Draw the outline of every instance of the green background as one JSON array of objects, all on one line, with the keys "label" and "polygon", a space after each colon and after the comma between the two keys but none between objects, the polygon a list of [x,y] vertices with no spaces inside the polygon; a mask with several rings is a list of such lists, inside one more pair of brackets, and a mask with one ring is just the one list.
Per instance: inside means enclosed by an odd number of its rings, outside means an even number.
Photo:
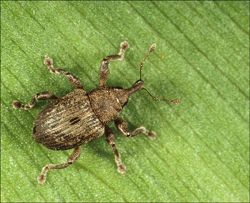
[{"label": "green background", "polygon": [[[22,201],[26,202],[47,201],[221,201],[245,202],[249,201],[249,37],[249,2],[90,2],[5,2],[1,3],[1,201]],[[40,102],[35,109],[28,111],[13,110],[11,106],[12,100],[17,99],[27,103],[35,93],[48,90],[61,97],[73,89],[63,76],[51,75],[43,65],[43,57],[46,53],[53,57],[56,65],[62,67],[78,76],[88,91],[94,88],[98,83],[99,64],[102,58],[109,54],[115,54],[122,40],[128,40],[130,45],[125,62],[112,62],[108,85],[128,87],[138,79],[139,63],[151,43],[156,42],[157,50],[146,63],[143,72],[145,85],[153,94],[171,98],[179,98],[183,102],[179,105],[169,105],[163,102],[155,102],[143,91],[132,96],[129,103],[122,113],[122,117],[131,123],[131,127],[143,125],[157,132],[157,139],[152,141],[143,136],[127,139],[116,130],[116,143],[128,171],[124,177],[117,173],[113,155],[110,148],[102,137],[82,147],[82,153],[78,162],[66,169],[50,172],[45,186],[38,185],[36,179],[42,167],[47,163],[59,163],[65,160],[71,151],[51,151],[36,143],[32,137],[32,124],[37,115],[47,102]]]}]

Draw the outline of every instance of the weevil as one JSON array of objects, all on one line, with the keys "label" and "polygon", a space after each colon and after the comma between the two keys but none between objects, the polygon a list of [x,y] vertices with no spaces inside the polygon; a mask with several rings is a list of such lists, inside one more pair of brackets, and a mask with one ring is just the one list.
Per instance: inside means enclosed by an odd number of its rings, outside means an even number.
[{"label": "weevil", "polygon": [[39,100],[48,100],[50,101],[44,110],[40,112],[34,123],[33,134],[35,141],[52,150],[64,150],[73,149],[72,153],[64,163],[56,164],[48,164],[43,167],[40,174],[37,179],[39,184],[44,184],[46,180],[46,176],[49,171],[53,169],[63,169],[74,163],[80,157],[80,146],[92,140],[104,135],[113,152],[118,172],[124,175],[126,168],[116,147],[114,134],[109,125],[113,121],[120,132],[127,137],[132,137],[143,134],[152,139],[157,135],[154,131],[149,130],[143,126],[137,128],[131,131],[128,128],[127,124],[119,115],[127,103],[131,95],[144,88],[144,82],[141,77],[141,72],[145,61],[148,57],[155,49],[156,45],[152,44],[140,64],[140,79],[135,82],[130,88],[108,87],[106,83],[109,73],[109,63],[112,61],[123,61],[125,53],[129,46],[127,41],[120,43],[120,48],[118,54],[106,56],[101,62],[99,77],[99,83],[98,87],[87,93],[79,79],[64,69],[54,67],[52,59],[47,54],[44,59],[44,63],[50,72],[56,74],[60,74],[66,77],[73,86],[74,90],[61,98],[48,91],[42,92],[35,95],[29,103],[24,104],[16,100],[12,103],[13,107],[17,109],[28,110],[32,109]]}]

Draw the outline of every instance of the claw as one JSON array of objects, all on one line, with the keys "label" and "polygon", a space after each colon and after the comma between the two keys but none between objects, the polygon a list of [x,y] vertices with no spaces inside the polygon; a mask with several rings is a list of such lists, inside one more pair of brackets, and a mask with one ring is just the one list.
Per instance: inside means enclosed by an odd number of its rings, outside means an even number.
[{"label": "claw", "polygon": [[153,131],[149,131],[148,135],[149,139],[154,140],[156,137],[156,133]]},{"label": "claw", "polygon": [[118,166],[117,170],[121,175],[125,175],[126,170],[126,166],[123,164],[122,164]]},{"label": "claw", "polygon": [[53,60],[46,54],[44,60],[44,65],[45,65],[49,66],[53,64]]},{"label": "claw", "polygon": [[43,185],[44,184],[46,180],[46,176],[44,175],[39,175],[37,179],[38,183],[38,184]]},{"label": "claw", "polygon": [[21,108],[22,105],[21,102],[20,102],[16,100],[15,99],[12,103],[13,108],[17,109]]}]

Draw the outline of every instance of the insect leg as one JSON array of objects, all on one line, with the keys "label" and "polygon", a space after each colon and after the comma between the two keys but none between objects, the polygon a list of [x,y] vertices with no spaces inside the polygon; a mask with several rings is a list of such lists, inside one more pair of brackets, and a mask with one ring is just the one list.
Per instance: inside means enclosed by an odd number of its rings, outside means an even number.
[{"label": "insect leg", "polygon": [[125,174],[126,168],[124,164],[122,162],[121,157],[116,147],[115,142],[115,138],[113,133],[111,129],[107,126],[105,128],[105,133],[106,139],[108,143],[111,147],[113,151],[115,158],[115,160],[117,167],[118,172],[122,174]]},{"label": "insect leg", "polygon": [[107,56],[102,60],[100,68],[100,75],[99,86],[105,86],[106,81],[109,73],[109,70],[108,66],[110,61],[123,60],[124,58],[125,51],[127,50],[129,46],[127,41],[125,41],[120,44],[120,49],[118,54],[116,55],[111,55]]},{"label": "insect leg", "polygon": [[73,75],[67,71],[64,70],[60,68],[54,68],[53,62],[53,58],[52,60],[48,55],[45,55],[44,62],[44,63],[47,67],[50,72],[56,74],[60,74],[64,75],[75,88],[79,88],[83,89],[83,86],[77,77]]},{"label": "insect leg", "polygon": [[121,118],[117,118],[115,121],[115,124],[118,129],[121,133],[127,137],[132,137],[136,136],[140,134],[143,134],[149,137],[150,139],[154,139],[156,135],[157,134],[153,131],[151,131],[147,129],[143,126],[137,128],[132,131],[129,131],[127,126],[127,122],[125,121]]},{"label": "insect leg", "polygon": [[14,108],[19,109],[28,110],[34,107],[36,103],[40,100],[57,99],[58,97],[51,93],[47,91],[43,92],[37,94],[33,96],[31,101],[28,104],[24,104],[20,102],[15,100],[15,101],[12,102],[13,109]]},{"label": "insect leg", "polygon": [[48,164],[43,167],[41,172],[37,179],[38,183],[40,184],[44,184],[46,180],[46,176],[49,171],[53,169],[62,169],[67,167],[72,164],[79,158],[80,154],[80,147],[76,147],[72,153],[69,157],[67,161],[63,163],[59,164]]}]

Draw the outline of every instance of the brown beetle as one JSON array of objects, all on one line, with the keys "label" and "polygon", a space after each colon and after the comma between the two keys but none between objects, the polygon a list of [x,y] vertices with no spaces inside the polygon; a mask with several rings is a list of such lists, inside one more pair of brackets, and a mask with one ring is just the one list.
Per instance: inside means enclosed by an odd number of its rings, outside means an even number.
[{"label": "brown beetle", "polygon": [[50,104],[41,112],[34,123],[33,134],[35,140],[50,149],[55,150],[60,150],[75,149],[66,162],[59,164],[48,164],[44,166],[38,178],[38,183],[43,184],[46,180],[46,175],[50,169],[60,169],[65,168],[76,161],[80,155],[80,145],[88,142],[105,134],[107,142],[112,148],[114,154],[117,167],[119,173],[124,174],[126,169],[125,165],[121,161],[120,155],[116,147],[114,135],[108,125],[112,120],[123,135],[128,137],[132,137],[140,134],[144,134],[150,138],[154,138],[156,133],[148,130],[142,126],[130,132],[127,128],[127,123],[118,116],[128,101],[130,95],[143,88],[144,83],[141,79],[141,72],[144,62],[149,55],[155,48],[155,44],[151,45],[148,52],[145,56],[141,63],[140,70],[140,79],[133,84],[132,87],[126,89],[106,86],[109,71],[108,66],[110,61],[123,60],[125,52],[128,48],[128,42],[125,41],[120,44],[120,49],[118,54],[105,57],[101,62],[99,86],[90,92],[86,92],[77,77],[62,69],[53,67],[53,60],[46,55],[44,62],[50,72],[64,75],[74,87],[74,90],[68,94],[60,98],[49,92],[43,92],[36,94],[28,104],[23,104],[18,101],[13,101],[13,107],[19,109],[28,110],[34,107],[36,102],[40,100],[51,100]]}]

